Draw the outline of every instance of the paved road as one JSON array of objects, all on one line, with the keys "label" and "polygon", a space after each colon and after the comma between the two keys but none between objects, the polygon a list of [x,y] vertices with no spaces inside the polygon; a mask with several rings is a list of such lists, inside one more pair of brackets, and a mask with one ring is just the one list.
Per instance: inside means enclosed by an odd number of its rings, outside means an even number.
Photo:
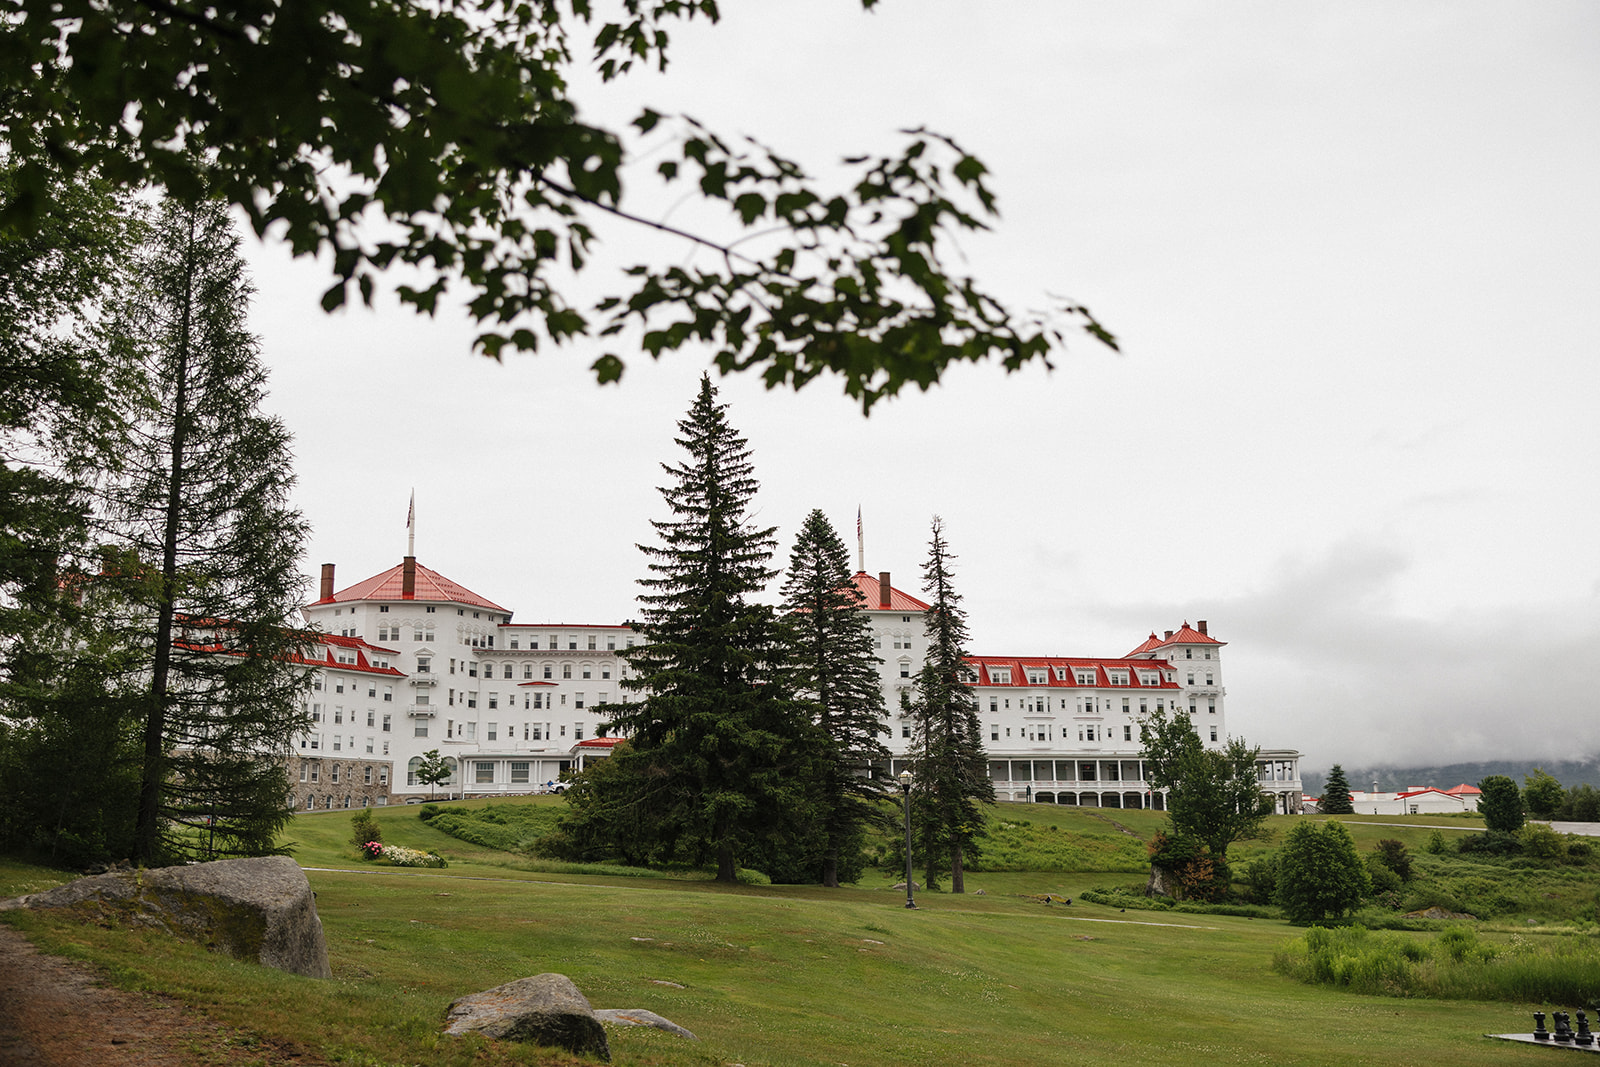
[{"label": "paved road", "polygon": [[[1415,828],[1425,828],[1471,832],[1483,832],[1481,827],[1456,824],[1431,824],[1415,822],[1375,822],[1363,820],[1359,822],[1351,821],[1351,825],[1384,826]],[[1530,820],[1536,822],[1543,822],[1559,833],[1586,836],[1600,837],[1600,822],[1573,822]]]}]

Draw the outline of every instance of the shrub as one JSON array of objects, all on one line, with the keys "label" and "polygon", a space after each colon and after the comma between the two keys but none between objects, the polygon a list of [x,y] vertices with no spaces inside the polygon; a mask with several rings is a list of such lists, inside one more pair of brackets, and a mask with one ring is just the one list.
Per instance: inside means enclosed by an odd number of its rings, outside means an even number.
[{"label": "shrub", "polygon": [[373,842],[382,842],[382,831],[370,811],[366,809],[362,809],[353,813],[351,821],[353,832],[351,843],[359,850],[364,850],[367,844]]},{"label": "shrub", "polygon": [[1518,854],[1521,849],[1521,843],[1515,833],[1492,829],[1479,834],[1469,834],[1461,838],[1457,847],[1461,854],[1484,854],[1500,856],[1509,856]]},{"label": "shrub", "polygon": [[1224,859],[1214,855],[1198,839],[1183,835],[1170,835],[1162,830],[1156,833],[1148,845],[1150,863],[1170,875],[1169,883],[1177,900],[1190,899],[1208,902],[1219,902],[1228,894],[1232,875]]},{"label": "shrub", "polygon": [[736,873],[736,880],[739,884],[757,886],[768,886],[772,884],[772,879],[761,871],[743,868],[737,868]]},{"label": "shrub", "polygon": [[1403,881],[1411,880],[1413,873],[1412,857],[1404,844],[1396,839],[1380,839],[1375,846],[1375,854],[1385,866]]},{"label": "shrub", "polygon": [[1249,887],[1248,895],[1251,902],[1261,904],[1269,904],[1275,899],[1278,877],[1278,862],[1276,853],[1270,853],[1252,861],[1246,869],[1245,877]]},{"label": "shrub", "polygon": [[1335,930],[1314,927],[1274,953],[1274,968],[1306,982],[1339,985],[1360,993],[1452,999],[1497,1000],[1518,1003],[1589,1003],[1600,993],[1600,946],[1592,937],[1526,938],[1515,934],[1504,948],[1481,941],[1473,930],[1452,926],[1432,940],[1394,933],[1374,934],[1359,925]]},{"label": "shrub", "polygon": [[1565,843],[1561,835],[1548,826],[1538,823],[1529,823],[1519,829],[1516,835],[1522,854],[1536,860],[1559,861],[1566,857],[1567,851]]},{"label": "shrub", "polygon": [[1593,846],[1589,842],[1578,839],[1572,839],[1567,845],[1567,857],[1575,862],[1587,862],[1594,854]]},{"label": "shrub", "polygon": [[379,844],[381,858],[395,866],[426,868],[444,868],[448,863],[439,855],[395,845],[383,845]]},{"label": "shrub", "polygon": [[1450,851],[1450,846],[1442,831],[1435,829],[1430,834],[1426,846],[1426,851],[1436,856]]},{"label": "shrub", "polygon": [[1366,868],[1373,894],[1393,893],[1398,891],[1403,885],[1400,876],[1385,864],[1381,856],[1376,853],[1368,853],[1363,861]]}]

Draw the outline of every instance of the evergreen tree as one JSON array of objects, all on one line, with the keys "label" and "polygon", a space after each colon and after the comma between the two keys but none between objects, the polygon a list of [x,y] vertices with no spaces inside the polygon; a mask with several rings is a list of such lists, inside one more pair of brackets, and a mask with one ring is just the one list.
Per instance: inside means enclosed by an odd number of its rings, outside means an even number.
[{"label": "evergreen tree", "polygon": [[979,803],[994,803],[994,791],[988,776],[975,692],[967,680],[968,628],[960,596],[953,587],[951,565],[954,560],[942,535],[942,520],[935,515],[923,575],[930,606],[925,615],[926,654],[909,707],[913,725],[911,757],[915,783],[912,797],[929,887],[934,889],[941,866],[949,862],[952,892],[964,893],[964,863],[977,854],[976,840],[984,819]]},{"label": "evergreen tree", "polygon": [[632,742],[608,779],[621,783],[644,778],[645,788],[629,789],[640,824],[653,827],[664,858],[682,851],[715,862],[719,882],[736,881],[740,851],[757,846],[771,856],[774,843],[797,839],[808,815],[807,781],[819,750],[816,732],[786,689],[787,641],[774,609],[751,600],[772,577],[773,529],[754,526],[749,512],[757,486],[746,441],[732,428],[708,378],[703,376],[698,396],[679,428],[685,461],[663,465],[670,483],[660,488],[671,517],[651,522],[662,543],[641,547],[649,559],[639,630],[645,641],[627,654],[633,676],[621,684],[644,695],[639,702],[614,706],[610,724]]},{"label": "evergreen tree", "polygon": [[890,755],[878,736],[887,732],[877,653],[864,599],[850,576],[848,550],[823,512],[814,509],[805,519],[793,549],[783,592],[793,658],[792,685],[807,700],[813,723],[820,729],[823,748],[821,775],[814,783],[820,809],[820,824],[825,835],[821,879],[824,886],[838,887],[841,857],[849,875],[858,862],[867,827],[881,823],[882,786],[869,776],[873,763],[887,764]]},{"label": "evergreen tree", "polygon": [[123,468],[104,485],[106,519],[126,557],[103,576],[122,598],[120,625],[127,645],[144,653],[141,783],[132,858],[142,864],[212,853],[261,854],[274,850],[275,835],[291,816],[282,768],[291,734],[309,724],[303,705],[303,634],[290,625],[304,596],[299,566],[305,523],[287,502],[293,481],[288,433],[279,420],[260,413],[265,381],[256,340],[245,325],[251,287],[239,252],[240,242],[222,204],[163,202],[118,309],[118,335],[144,376],[147,403],[132,426]]},{"label": "evergreen tree", "polygon": [[1342,765],[1333,764],[1323,791],[1323,796],[1319,805],[1320,811],[1325,814],[1353,814],[1354,810],[1352,805],[1351,794]]},{"label": "evergreen tree", "polygon": [[1478,807],[1488,830],[1513,834],[1523,826],[1525,819],[1522,796],[1513,779],[1504,775],[1489,775],[1477,783],[1481,793]]}]

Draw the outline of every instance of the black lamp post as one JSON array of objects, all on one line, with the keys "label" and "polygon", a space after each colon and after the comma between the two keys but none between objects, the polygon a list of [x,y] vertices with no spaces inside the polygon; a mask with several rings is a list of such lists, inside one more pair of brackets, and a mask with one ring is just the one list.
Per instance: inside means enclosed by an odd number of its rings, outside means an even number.
[{"label": "black lamp post", "polygon": [[909,770],[903,770],[897,777],[903,794],[903,805],[906,837],[905,850],[905,859],[906,909],[916,909],[913,896],[912,861],[912,845],[909,798],[913,777]]}]

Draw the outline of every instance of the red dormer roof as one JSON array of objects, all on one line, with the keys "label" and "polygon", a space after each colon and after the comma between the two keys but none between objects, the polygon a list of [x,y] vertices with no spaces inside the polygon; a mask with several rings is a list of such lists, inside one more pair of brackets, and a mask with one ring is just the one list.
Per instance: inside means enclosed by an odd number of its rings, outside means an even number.
[{"label": "red dormer roof", "polygon": [[578,742],[573,746],[574,750],[581,748],[596,749],[610,749],[627,739],[620,737],[598,737],[583,740]]},{"label": "red dormer roof", "polygon": [[883,610],[907,613],[920,613],[929,610],[930,605],[895,588],[891,584],[889,591],[889,602],[887,608],[883,607],[880,598],[881,585],[879,579],[864,572],[857,572],[853,577],[853,581],[865,601],[864,608],[868,610]]},{"label": "red dormer roof", "polygon": [[363,601],[398,601],[405,599],[428,602],[442,602],[477,607],[509,614],[509,610],[494,603],[419,563],[415,567],[414,595],[409,598],[402,597],[402,588],[404,564],[399,564],[386,571],[337,592],[330,599],[315,602],[319,604]]},{"label": "red dormer roof", "polygon": [[1474,786],[1463,783],[1442,792],[1456,796],[1477,795],[1481,795],[1481,790]]},{"label": "red dormer roof", "polygon": [[329,634],[318,634],[318,640],[325,644],[378,652],[395,655],[399,654],[398,650],[370,644],[362,638]]},{"label": "red dormer roof", "polygon": [[[1157,689],[1180,689],[1177,683],[1167,680],[1165,672],[1172,669],[1166,662],[1137,659],[1090,659],[1086,658],[973,656],[965,661],[970,667],[981,671],[979,685],[1008,684],[1012,686],[1037,688],[1041,683],[1030,683],[1027,674],[1028,669],[1047,671],[1043,685],[1054,688]],[[1009,683],[997,683],[992,680],[992,669],[1010,669]],[[1112,685],[1109,673],[1112,669],[1126,673],[1128,680],[1125,685]],[[1082,685],[1076,680],[1079,669],[1094,671],[1095,681]],[[1138,675],[1141,670],[1155,672],[1158,680],[1153,684],[1145,684]]]},{"label": "red dormer roof", "polygon": [[[335,635],[320,634],[316,637],[323,650],[319,656],[297,657],[297,662],[334,669],[394,677],[405,677],[403,672],[393,667],[380,667],[373,664],[366,653],[371,652],[394,654],[391,650],[368,644],[363,639]],[[356,657],[356,662],[339,662],[334,648],[354,649]]]}]

